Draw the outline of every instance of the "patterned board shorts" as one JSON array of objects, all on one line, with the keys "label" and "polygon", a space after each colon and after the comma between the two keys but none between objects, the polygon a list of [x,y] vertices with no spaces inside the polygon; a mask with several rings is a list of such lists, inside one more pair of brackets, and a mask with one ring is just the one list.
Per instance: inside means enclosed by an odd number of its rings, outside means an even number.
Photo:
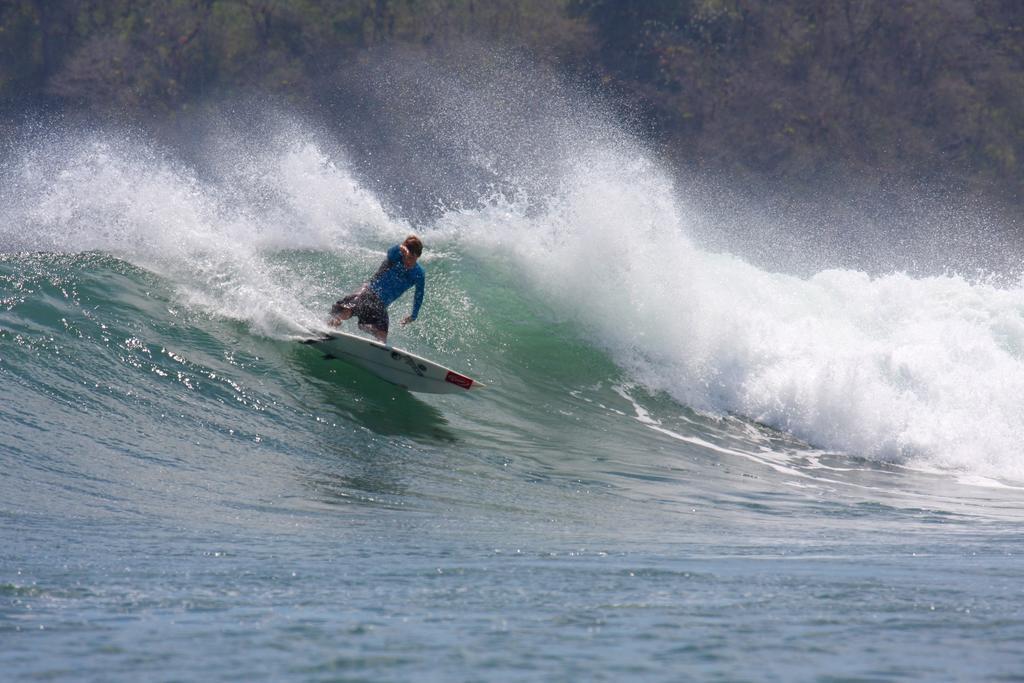
[{"label": "patterned board shorts", "polygon": [[337,315],[344,310],[350,310],[358,320],[360,325],[368,325],[386,333],[389,328],[389,318],[386,307],[376,294],[366,286],[355,293],[346,296],[332,306],[331,314]]}]

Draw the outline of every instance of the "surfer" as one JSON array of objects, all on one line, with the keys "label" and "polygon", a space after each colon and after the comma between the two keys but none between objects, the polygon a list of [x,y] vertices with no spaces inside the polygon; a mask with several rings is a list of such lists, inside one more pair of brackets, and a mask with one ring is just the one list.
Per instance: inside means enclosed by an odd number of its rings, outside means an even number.
[{"label": "surfer", "polygon": [[336,327],[355,314],[359,322],[359,328],[374,335],[379,342],[386,343],[389,326],[387,307],[412,286],[416,287],[412,312],[400,322],[404,325],[416,320],[424,297],[425,281],[424,269],[416,262],[422,253],[422,241],[415,235],[409,235],[403,242],[388,249],[387,257],[370,280],[362,285],[359,290],[344,297],[333,305],[329,325]]}]

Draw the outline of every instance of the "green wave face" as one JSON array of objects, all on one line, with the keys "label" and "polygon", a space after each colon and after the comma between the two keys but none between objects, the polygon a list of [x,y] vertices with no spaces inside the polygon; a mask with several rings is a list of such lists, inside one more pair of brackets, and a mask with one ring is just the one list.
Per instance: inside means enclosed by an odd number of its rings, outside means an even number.
[{"label": "green wave face", "polygon": [[[137,515],[194,524],[232,524],[251,518],[267,523],[256,511],[286,501],[283,510],[306,511],[342,504],[366,508],[432,509],[441,506],[471,507],[485,519],[512,513],[578,522],[606,519],[616,534],[662,535],[646,515],[622,509],[652,505],[656,515],[681,513],[697,504],[748,511],[764,482],[795,480],[815,489],[840,487],[844,498],[825,504],[842,508],[863,498],[900,497],[885,466],[845,455],[826,453],[747,419],[699,414],[662,393],[644,389],[587,338],[587,331],[557,315],[483,260],[450,252],[428,262],[431,290],[422,320],[396,334],[392,342],[479,376],[489,388],[478,396],[416,397],[338,360],[330,360],[285,334],[266,333],[261,316],[245,320],[211,312],[209,298],[193,305],[189,291],[159,275],[102,253],[7,255],[0,262],[3,299],[0,375],[5,395],[15,397],[0,415],[8,440],[7,471],[18,484],[6,491],[10,505],[42,506],[51,514]],[[277,272],[318,272],[323,279],[321,301],[308,303],[308,311],[327,311],[331,283],[341,292],[368,256],[292,251],[271,254],[267,260]],[[989,505],[988,494],[979,501],[940,477],[905,472],[898,488],[916,481],[934,505]],[[824,504],[816,498],[790,494],[775,501],[778,507]],[[39,480],[62,495],[39,498]]]},{"label": "green wave face", "polygon": [[[68,453],[88,447],[173,462],[190,454],[273,452],[277,461],[340,449],[375,461],[386,453],[409,453],[413,461],[434,462],[433,453],[465,459],[551,470],[567,481],[591,481],[610,491],[656,488],[640,496],[667,497],[653,482],[683,462],[697,463],[697,481],[715,480],[726,461],[742,472],[825,481],[881,477],[891,467],[942,481],[1017,482],[1024,470],[1014,447],[1023,420],[1021,289],[952,277],[873,276],[852,270],[829,270],[806,278],[764,271],[737,257],[704,251],[686,236],[695,218],[667,175],[630,141],[610,133],[576,150],[568,140],[553,145],[540,177],[522,186],[482,195],[473,206],[441,207],[414,226],[385,204],[338,155],[323,151],[305,131],[292,128],[237,151],[222,143],[205,166],[187,164],[146,144],[101,135],[72,137],[40,145],[2,168],[13,201],[3,207],[4,380],[27,407],[10,408],[12,430],[49,448],[52,431]],[[390,342],[477,377],[489,387],[481,397],[434,399],[410,395],[294,342],[323,328],[331,303],[374,273],[386,249],[412,231],[424,236],[428,292],[420,321],[394,330]],[[391,308],[396,321],[411,306],[407,296]],[[685,508],[690,498],[679,489],[666,498]],[[562,505],[558,496],[533,506]]]}]

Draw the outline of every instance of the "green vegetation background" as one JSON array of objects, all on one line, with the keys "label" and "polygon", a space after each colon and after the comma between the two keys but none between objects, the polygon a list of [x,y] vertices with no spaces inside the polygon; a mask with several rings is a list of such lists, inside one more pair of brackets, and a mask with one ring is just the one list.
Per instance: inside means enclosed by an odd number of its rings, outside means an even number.
[{"label": "green vegetation background", "polygon": [[574,80],[630,105],[632,119],[679,165],[730,176],[798,185],[838,171],[940,182],[953,191],[999,197],[1016,204],[1024,184],[1024,2],[1014,0],[387,0],[4,0],[0,10],[0,134],[27,111],[68,111],[153,123],[169,120],[224,94],[266,92],[300,105],[315,103],[334,73],[390,45],[422,52],[424,58],[442,58],[466,41],[520,48]]}]

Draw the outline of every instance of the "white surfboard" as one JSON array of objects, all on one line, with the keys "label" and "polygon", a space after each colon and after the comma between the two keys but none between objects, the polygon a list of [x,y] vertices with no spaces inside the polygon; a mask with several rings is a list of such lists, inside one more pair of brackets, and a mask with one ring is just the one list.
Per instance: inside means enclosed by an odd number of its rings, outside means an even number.
[{"label": "white surfboard", "polygon": [[376,376],[414,392],[433,393],[460,393],[485,387],[474,379],[404,350],[393,347],[370,339],[347,333],[330,331],[315,339],[304,339],[303,343],[311,345],[324,353],[325,357],[340,359],[362,367]]}]

